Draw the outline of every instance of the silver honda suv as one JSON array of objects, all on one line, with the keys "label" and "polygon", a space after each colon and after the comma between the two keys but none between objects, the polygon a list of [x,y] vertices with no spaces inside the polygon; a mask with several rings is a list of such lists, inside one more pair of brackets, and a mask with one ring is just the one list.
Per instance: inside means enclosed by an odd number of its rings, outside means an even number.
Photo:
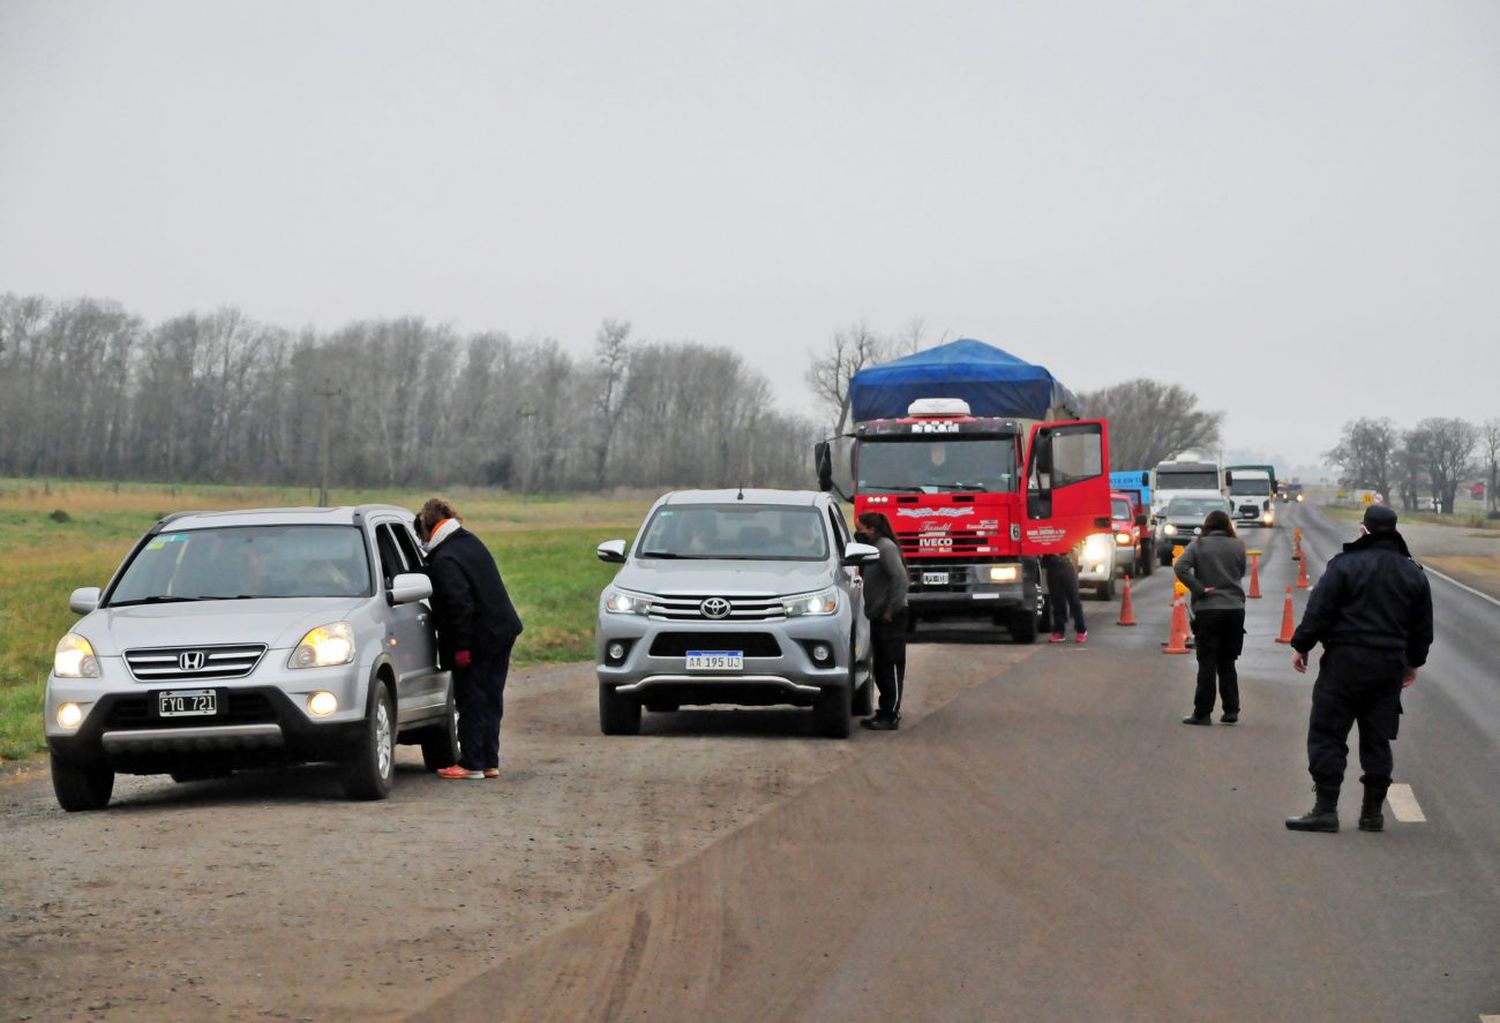
[{"label": "silver honda suv", "polygon": [[655,502],[628,556],[625,540],[610,540],[597,548],[600,559],[623,566],[601,595],[596,626],[601,730],[607,734],[634,734],[640,730],[642,709],[672,713],[684,705],[722,704],[759,705],[787,704],[813,708],[817,730],[828,737],[847,738],[853,713],[869,713],[871,700],[870,641],[857,566],[879,558],[876,547],[853,542],[840,508],[829,495],[809,491],[727,490],[671,492]]},{"label": "silver honda suv", "polygon": [[387,506],[181,513],[161,519],[137,543],[106,587],[74,590],[69,606],[84,616],[58,644],[46,689],[44,714],[55,794],[65,811],[96,809],[108,804],[116,773],[167,774],[180,781],[219,776],[241,768],[315,761],[338,761],[349,797],[380,800],[391,790],[396,742],[419,743],[429,769],[456,762],[457,746],[450,676],[439,668],[429,606],[431,587],[407,511]]}]

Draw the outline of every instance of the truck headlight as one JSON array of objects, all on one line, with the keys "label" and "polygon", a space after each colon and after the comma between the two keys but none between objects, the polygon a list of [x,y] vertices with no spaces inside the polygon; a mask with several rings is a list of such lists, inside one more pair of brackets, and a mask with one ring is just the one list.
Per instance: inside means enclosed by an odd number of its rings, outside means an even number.
[{"label": "truck headlight", "polygon": [[839,610],[839,597],[837,589],[832,587],[815,593],[796,596],[782,599],[784,614],[788,617],[811,615],[831,615]]},{"label": "truck headlight", "polygon": [[604,606],[606,611],[619,614],[629,614],[648,615],[652,601],[646,596],[612,588],[605,591],[604,600]]},{"label": "truck headlight", "polygon": [[1163,530],[1164,535],[1168,536],[1172,536],[1176,535],[1178,531],[1176,526],[1169,522],[1164,525]]},{"label": "truck headlight", "polygon": [[1019,566],[1013,565],[992,565],[989,569],[989,581],[993,583],[1004,583],[1015,582],[1019,577]]},{"label": "truck headlight", "polygon": [[347,620],[313,628],[305,635],[294,650],[287,666],[294,669],[335,666],[352,662],[355,654],[355,645],[352,627]]},{"label": "truck headlight", "polygon": [[75,633],[69,633],[60,640],[55,649],[53,673],[58,678],[99,678],[101,673],[99,664],[90,642],[82,636]]},{"label": "truck headlight", "polygon": [[1125,532],[1120,532],[1115,534],[1115,543],[1119,546],[1130,546],[1134,539],[1131,533]]}]

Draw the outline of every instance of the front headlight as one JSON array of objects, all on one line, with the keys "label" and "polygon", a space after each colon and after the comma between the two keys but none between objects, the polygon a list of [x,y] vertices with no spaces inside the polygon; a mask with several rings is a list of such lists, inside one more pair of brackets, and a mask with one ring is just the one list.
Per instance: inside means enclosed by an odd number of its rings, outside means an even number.
[{"label": "front headlight", "polygon": [[839,607],[839,596],[836,588],[829,588],[820,592],[787,598],[783,599],[783,610],[787,617],[810,615],[830,615],[836,613]]},{"label": "front headlight", "polygon": [[352,626],[346,620],[318,627],[311,630],[303,637],[291,656],[288,666],[294,669],[335,666],[352,662],[356,653]]},{"label": "front headlight", "polygon": [[92,647],[87,639],[75,633],[69,633],[60,640],[55,649],[53,674],[60,678],[98,678],[101,673],[99,664]]},{"label": "front headlight", "polygon": [[1013,565],[994,565],[989,568],[989,581],[993,583],[1006,583],[1015,582],[1019,577],[1019,566]]},{"label": "front headlight", "polygon": [[1177,527],[1170,522],[1164,525],[1163,530],[1164,535],[1173,536],[1177,534]]},{"label": "front headlight", "polygon": [[605,590],[604,605],[606,611],[619,614],[629,614],[648,615],[652,601],[649,597],[627,591],[612,589]]},{"label": "front headlight", "polygon": [[1125,532],[1120,532],[1115,534],[1115,543],[1119,546],[1131,546],[1134,540],[1132,534]]},{"label": "front headlight", "polygon": [[1109,536],[1105,534],[1092,534],[1086,539],[1083,549],[1084,558],[1092,557],[1096,558],[1105,557],[1108,550],[1111,545]]}]

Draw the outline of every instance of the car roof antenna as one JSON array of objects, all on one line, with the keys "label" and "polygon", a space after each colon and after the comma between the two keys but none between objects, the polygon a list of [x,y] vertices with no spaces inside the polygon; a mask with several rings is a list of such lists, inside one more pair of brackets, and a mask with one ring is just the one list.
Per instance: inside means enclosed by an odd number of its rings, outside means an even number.
[{"label": "car roof antenna", "polygon": [[744,501],[744,489],[743,484],[740,484],[736,499],[738,501]]}]

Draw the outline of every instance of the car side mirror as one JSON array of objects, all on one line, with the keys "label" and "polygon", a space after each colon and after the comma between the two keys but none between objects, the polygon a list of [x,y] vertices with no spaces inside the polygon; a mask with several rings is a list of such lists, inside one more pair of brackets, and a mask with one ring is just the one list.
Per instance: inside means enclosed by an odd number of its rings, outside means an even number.
[{"label": "car side mirror", "polygon": [[596,549],[596,554],[600,561],[608,563],[623,563],[626,559],[626,541],[622,539],[613,539],[600,544]]},{"label": "car side mirror", "polygon": [[845,545],[841,563],[844,567],[854,567],[872,563],[879,560],[880,552],[878,548],[872,545],[855,541],[851,541]]},{"label": "car side mirror", "polygon": [[69,606],[72,611],[79,614],[87,614],[98,608],[101,596],[101,590],[97,587],[76,588],[71,594],[69,600]]},{"label": "car side mirror", "polygon": [[430,579],[425,575],[418,573],[403,573],[395,576],[391,583],[387,599],[392,606],[413,603],[429,598],[433,591]]}]

